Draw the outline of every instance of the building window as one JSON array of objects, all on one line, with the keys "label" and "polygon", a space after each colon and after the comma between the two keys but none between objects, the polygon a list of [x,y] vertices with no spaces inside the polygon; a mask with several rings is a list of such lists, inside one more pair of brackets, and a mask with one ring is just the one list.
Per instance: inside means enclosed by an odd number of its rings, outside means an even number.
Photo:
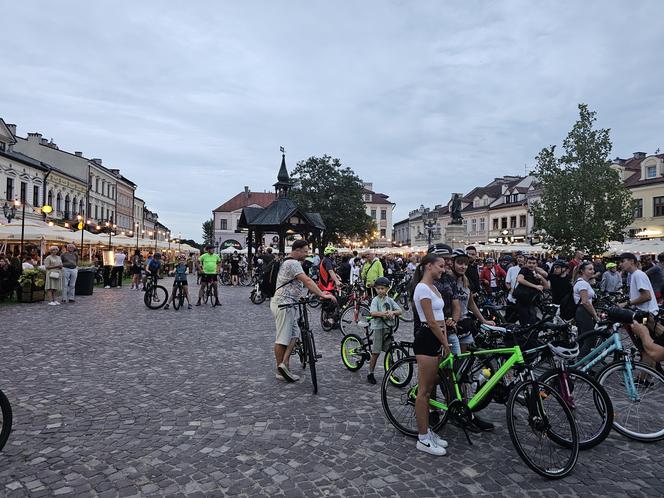
[{"label": "building window", "polygon": [[493,230],[498,230],[499,228],[499,222],[498,218],[494,218],[492,221],[492,224]]},{"label": "building window", "polygon": [[6,185],[6,199],[9,200],[13,200],[14,192],[14,179],[12,178],[7,178]]},{"label": "building window", "polygon": [[517,226],[517,217],[515,216],[511,216],[510,219],[510,228],[516,228]]},{"label": "building window", "polygon": [[376,209],[371,209],[371,218],[375,220],[376,218]]},{"label": "building window", "polygon": [[507,204],[511,203],[510,202],[510,196],[509,194],[505,196],[505,198],[504,202]]},{"label": "building window", "polygon": [[635,199],[634,212],[634,218],[642,218],[643,216],[643,199]]},{"label": "building window", "polygon": [[220,219],[220,230],[227,230],[227,220],[225,219]]},{"label": "building window", "polygon": [[36,206],[40,205],[39,196],[39,187],[37,186],[33,186],[33,206]]},{"label": "building window", "polygon": [[649,166],[647,167],[646,168],[646,179],[656,178],[657,173],[657,169],[656,166]]},{"label": "building window", "polygon": [[476,219],[472,219],[471,222],[471,231],[474,233],[478,232],[477,231],[477,221]]},{"label": "building window", "polygon": [[507,217],[502,217],[501,220],[501,227],[502,229],[506,229],[507,227]]},{"label": "building window", "polygon": [[3,151],[7,150],[4,148],[6,147],[4,142],[0,142],[0,151]]},{"label": "building window", "polygon": [[387,214],[386,210],[381,209],[381,220],[386,220],[387,218]]},{"label": "building window", "polygon": [[518,202],[518,195],[520,194],[512,194],[512,202],[514,203]]},{"label": "building window", "polygon": [[65,200],[65,204],[64,217],[65,219],[69,219],[70,217],[70,213],[71,203],[69,195],[66,195]]},{"label": "building window", "polygon": [[47,205],[48,205],[52,207],[53,205],[53,195],[51,190],[49,190],[47,197]]},{"label": "building window", "polygon": [[79,202],[79,213],[82,217],[84,214],[83,210],[84,206],[83,200],[82,198]]},{"label": "building window", "polygon": [[519,218],[519,227],[521,228],[525,228],[526,226],[526,215],[520,215]]},{"label": "building window", "polygon": [[466,219],[463,220],[463,224],[464,232],[467,233],[468,233],[468,220]]},{"label": "building window", "polygon": [[20,199],[22,203],[25,203],[26,202],[27,194],[27,183],[25,182],[21,182],[20,189]]},{"label": "building window", "polygon": [[386,229],[381,229],[380,231],[380,235],[383,240],[386,236]]},{"label": "building window", "polygon": [[95,219],[97,220],[101,219],[99,218],[98,205],[95,205],[95,211],[94,209],[95,215]]},{"label": "building window", "polygon": [[654,216],[664,216],[664,197],[654,197],[653,200],[654,212]]}]

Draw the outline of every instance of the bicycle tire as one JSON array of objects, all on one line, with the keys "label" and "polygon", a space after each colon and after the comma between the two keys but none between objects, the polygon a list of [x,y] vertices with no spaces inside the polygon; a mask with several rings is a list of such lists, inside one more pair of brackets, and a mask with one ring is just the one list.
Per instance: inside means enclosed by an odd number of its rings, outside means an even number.
[{"label": "bicycle tire", "polygon": [[[626,377],[626,360],[610,364],[598,374],[597,380],[607,392],[612,401],[614,408],[614,415],[613,428],[622,435],[634,440],[644,442],[654,442],[664,439],[664,412],[662,408],[664,401],[664,375],[645,364],[637,362],[632,362],[632,380],[640,377],[646,381],[634,383],[634,387],[640,396],[638,400],[631,399],[628,392],[628,383]],[[630,415],[640,416],[642,411],[650,421],[655,421],[649,424],[655,429],[644,433],[642,429],[633,429],[629,419]],[[646,427],[646,422],[636,421],[636,428]],[[632,410],[632,406],[637,406],[639,410]],[[648,385],[652,380],[653,386]]]},{"label": "bicycle tire", "polygon": [[344,336],[341,342],[340,351],[342,362],[347,369],[351,371],[357,371],[363,366],[366,360],[364,354],[364,344],[362,339],[355,334],[349,334]]},{"label": "bicycle tire", "polygon": [[248,286],[252,285],[252,282],[248,275],[245,273],[244,273],[240,275],[239,279],[239,283],[243,286]]},{"label": "bicycle tire", "polygon": [[[174,291],[173,307],[176,311],[177,310],[182,306],[184,298],[183,294],[183,290],[181,285],[176,285]],[[182,297],[182,302],[181,300]]]},{"label": "bicycle tire", "polygon": [[169,294],[167,290],[164,286],[158,285],[154,285],[150,290],[145,292],[144,298],[144,302],[147,307],[151,309],[159,309],[163,307],[168,301]]},{"label": "bicycle tire", "polygon": [[0,391],[0,452],[7,442],[12,429],[13,418],[11,405],[8,399],[2,391]]},{"label": "bicycle tire", "polygon": [[261,304],[265,301],[265,297],[263,293],[254,289],[251,293],[250,298],[252,302],[253,303],[257,305]]},{"label": "bicycle tire", "polygon": [[[573,400],[566,400],[566,389],[561,384],[562,380],[559,375],[563,374],[560,369],[552,369],[546,371],[537,380],[541,382],[550,385],[560,393],[572,412],[576,423],[579,435],[579,449],[585,450],[596,446],[607,438],[612,428],[614,415],[613,406],[606,390],[591,375],[575,369],[567,369],[569,390]],[[584,385],[586,390],[591,390],[584,393]]]},{"label": "bicycle tire", "polygon": [[[392,365],[403,358],[409,356],[408,352],[405,347],[400,346],[392,345],[389,349],[384,356],[384,366],[385,372],[388,372]],[[395,377],[389,379],[395,386],[399,386],[399,383],[403,383],[405,379]]]},{"label": "bicycle tire", "polygon": [[400,302],[402,310],[402,314],[400,316],[400,320],[407,323],[410,323],[414,321],[414,308],[410,302],[407,294],[403,293],[400,297]]},{"label": "bicycle tire", "polygon": [[316,295],[309,293],[307,297],[308,301],[308,305],[312,308],[316,308],[321,305],[320,299]]},{"label": "bicycle tire", "polygon": [[316,356],[315,345],[312,332],[307,330],[303,332],[303,336],[306,344],[306,353],[310,371],[313,390],[313,394],[318,394],[318,388],[316,368]]},{"label": "bicycle tire", "polygon": [[[565,402],[555,389],[538,381],[528,380],[520,383],[511,390],[506,409],[506,417],[511,440],[518,454],[527,466],[539,475],[551,479],[563,478],[573,470],[578,459],[579,449],[579,440],[575,422],[571,411]],[[531,437],[535,435],[535,444],[540,447],[549,442],[556,445],[554,449],[565,453],[564,460],[558,467],[552,469],[536,463],[533,456],[524,448],[525,441],[521,441],[517,434],[515,423],[523,417],[523,413],[519,416],[516,412],[522,412],[524,407],[526,411],[526,426]],[[547,415],[547,410],[552,413],[556,408],[562,411],[563,415],[560,419],[565,425],[552,431],[550,425],[551,417]],[[549,403],[542,414],[543,402],[553,400]],[[562,444],[560,439],[571,441],[571,444]],[[549,449],[549,463],[554,452]],[[537,423],[540,427],[532,427]],[[565,437],[561,438],[562,433]]]},{"label": "bicycle tire", "polygon": [[[329,331],[333,329],[335,324],[334,323],[334,312],[329,312],[324,305],[320,312],[320,320],[321,328],[325,331]],[[332,323],[329,322],[330,318],[332,321]]]},{"label": "bicycle tire", "polygon": [[368,324],[362,318],[371,314],[368,307],[360,304],[358,314],[358,320],[355,320],[355,307],[351,306],[345,309],[342,313],[339,321],[341,329],[344,335],[355,334],[361,336],[364,334],[365,329]]}]

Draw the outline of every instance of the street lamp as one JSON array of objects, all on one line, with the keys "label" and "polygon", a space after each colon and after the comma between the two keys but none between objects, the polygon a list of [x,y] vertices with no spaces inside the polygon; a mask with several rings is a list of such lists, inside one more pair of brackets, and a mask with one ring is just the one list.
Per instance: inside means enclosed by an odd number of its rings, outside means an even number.
[{"label": "street lamp", "polygon": [[11,222],[11,219],[15,218],[16,214],[17,207],[22,206],[21,232],[21,238],[19,255],[22,257],[23,251],[24,241],[25,219],[25,205],[27,204],[16,199],[10,209],[6,202],[3,208],[4,214],[8,221],[8,223]]},{"label": "street lamp", "polygon": [[113,225],[110,221],[107,221],[105,224],[106,228],[107,227],[109,234],[109,250],[113,249],[112,248],[112,241],[113,229],[117,227],[117,225]]},{"label": "street lamp", "polygon": [[140,249],[138,247],[139,226],[139,223],[135,221],[136,242],[136,250]]},{"label": "street lamp", "polygon": [[4,215],[7,220],[8,223],[11,223],[11,220],[15,218],[16,214],[16,200],[10,207],[7,203],[7,202],[4,203],[3,210]]},{"label": "street lamp", "polygon": [[77,226],[81,233],[81,247],[80,249],[81,253],[80,253],[82,258],[83,254],[84,240],[84,231],[85,225],[83,219],[84,218],[80,215],[81,214],[77,215],[78,224]]}]

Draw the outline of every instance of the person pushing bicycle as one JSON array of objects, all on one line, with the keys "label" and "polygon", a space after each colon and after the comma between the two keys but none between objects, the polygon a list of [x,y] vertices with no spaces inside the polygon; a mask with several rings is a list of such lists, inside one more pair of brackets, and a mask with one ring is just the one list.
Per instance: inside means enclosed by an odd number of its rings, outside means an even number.
[{"label": "person pushing bicycle", "polygon": [[374,370],[381,352],[388,352],[392,341],[392,334],[394,322],[394,318],[402,314],[401,307],[391,298],[387,294],[390,287],[390,281],[385,277],[378,277],[374,283],[374,287],[377,295],[372,300],[370,309],[370,313],[373,318],[371,321],[370,326],[373,333],[373,339],[371,356],[367,381],[372,384],[376,384],[376,380],[374,376]]},{"label": "person pushing bicycle", "polygon": [[214,253],[214,248],[211,244],[206,247],[206,253],[202,254],[199,258],[203,272],[201,280],[202,285],[199,290],[198,300],[195,306],[200,306],[207,285],[211,285],[215,298],[215,302],[213,306],[221,306],[219,299],[217,284],[217,275],[220,273],[221,259],[219,255]]}]

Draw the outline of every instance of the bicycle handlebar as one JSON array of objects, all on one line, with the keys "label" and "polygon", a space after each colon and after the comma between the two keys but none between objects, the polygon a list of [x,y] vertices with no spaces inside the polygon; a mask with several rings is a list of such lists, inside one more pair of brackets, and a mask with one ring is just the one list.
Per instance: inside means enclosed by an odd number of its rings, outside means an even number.
[{"label": "bicycle handlebar", "polygon": [[309,298],[301,298],[298,302],[289,303],[278,305],[278,308],[281,309],[289,308],[308,304],[316,301],[315,299]]}]

